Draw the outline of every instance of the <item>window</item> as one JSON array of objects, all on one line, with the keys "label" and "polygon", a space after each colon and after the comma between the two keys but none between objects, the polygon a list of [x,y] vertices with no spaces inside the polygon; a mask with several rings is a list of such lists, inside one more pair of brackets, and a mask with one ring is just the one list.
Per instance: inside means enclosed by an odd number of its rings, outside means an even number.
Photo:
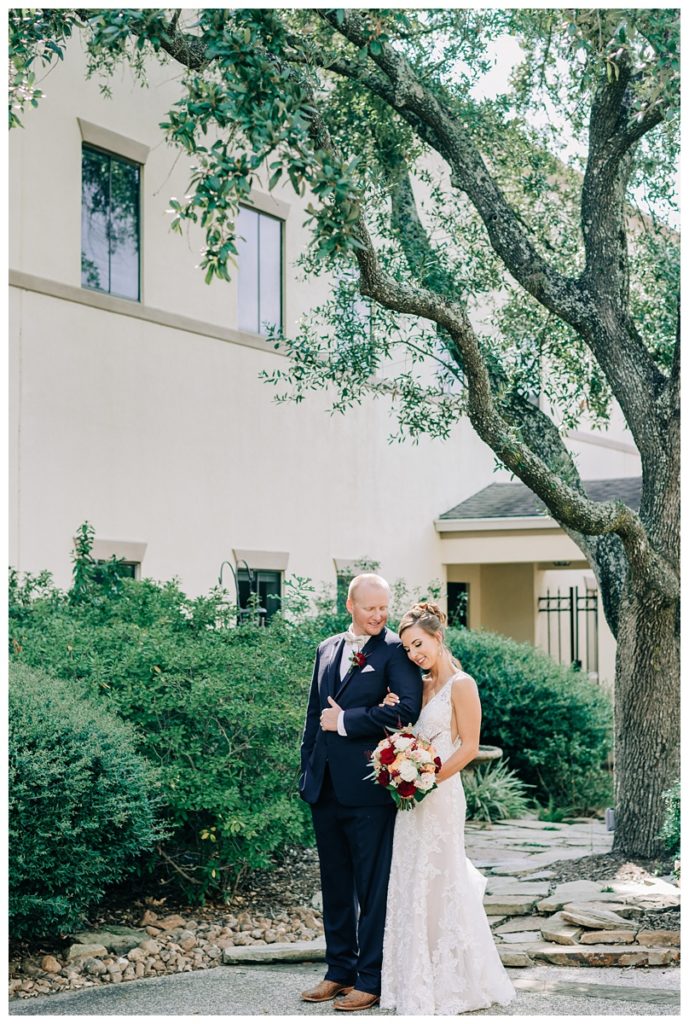
[{"label": "window", "polygon": [[468,616],[469,584],[462,582],[448,582],[447,589],[448,624],[451,626],[459,626],[468,627]]},{"label": "window", "polygon": [[87,145],[82,145],[82,218],[81,283],[83,287],[138,301],[140,296],[140,165],[133,162]]},{"label": "window", "polygon": [[266,624],[281,607],[282,575],[281,571],[267,570],[253,570],[250,575],[246,569],[239,569],[237,573],[237,579],[239,591],[239,607],[249,615],[257,613],[262,624]]},{"label": "window", "polygon": [[111,559],[107,560],[103,559],[96,559],[97,566],[112,565],[115,572],[120,578],[127,578],[138,579],[139,575],[140,563],[121,559],[114,561]]},{"label": "window", "polygon": [[353,560],[349,559],[334,559],[336,575],[336,608],[338,614],[346,614],[346,604],[349,587],[352,579],[359,574],[368,572],[377,573],[380,568],[380,562],[366,557]]},{"label": "window", "polygon": [[240,207],[237,223],[238,271],[238,326],[239,330],[267,335],[270,327],[282,328],[282,220],[246,207]]},{"label": "window", "polygon": [[349,585],[355,574],[352,570],[348,572],[338,572],[336,576],[336,605],[337,613],[343,615],[347,613],[346,604]]}]

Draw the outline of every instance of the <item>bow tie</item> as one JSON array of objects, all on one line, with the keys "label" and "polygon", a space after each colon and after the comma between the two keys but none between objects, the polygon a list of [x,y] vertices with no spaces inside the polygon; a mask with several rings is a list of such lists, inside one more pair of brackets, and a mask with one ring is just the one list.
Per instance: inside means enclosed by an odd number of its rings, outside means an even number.
[{"label": "bow tie", "polygon": [[358,636],[353,633],[349,628],[344,635],[345,642],[351,644],[358,645],[362,645],[366,643],[371,637],[367,635]]}]

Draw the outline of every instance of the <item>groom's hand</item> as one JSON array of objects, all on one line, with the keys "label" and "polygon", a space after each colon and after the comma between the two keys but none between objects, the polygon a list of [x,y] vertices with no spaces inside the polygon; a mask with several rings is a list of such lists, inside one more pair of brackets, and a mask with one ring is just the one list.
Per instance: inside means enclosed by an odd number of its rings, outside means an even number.
[{"label": "groom's hand", "polygon": [[321,712],[320,721],[321,727],[323,731],[337,731],[337,723],[341,709],[339,705],[335,702],[333,698],[329,696],[328,701],[330,706]]}]

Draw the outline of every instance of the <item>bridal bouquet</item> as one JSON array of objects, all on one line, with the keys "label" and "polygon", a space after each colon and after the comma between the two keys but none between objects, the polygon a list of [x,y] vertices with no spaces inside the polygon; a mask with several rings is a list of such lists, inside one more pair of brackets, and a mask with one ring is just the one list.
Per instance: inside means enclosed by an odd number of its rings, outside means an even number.
[{"label": "bridal bouquet", "polygon": [[413,733],[410,728],[393,731],[378,744],[369,763],[373,770],[366,778],[373,780],[375,784],[384,786],[391,794],[399,809],[410,810],[438,785],[435,778],[442,765],[441,760],[429,742]]}]

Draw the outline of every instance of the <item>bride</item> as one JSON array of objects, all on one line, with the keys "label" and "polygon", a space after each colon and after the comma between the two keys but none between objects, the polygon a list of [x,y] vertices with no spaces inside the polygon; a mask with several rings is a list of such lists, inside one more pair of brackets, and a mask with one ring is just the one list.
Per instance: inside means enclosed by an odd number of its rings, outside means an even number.
[{"label": "bride", "polygon": [[[460,772],[478,752],[481,709],[476,683],[454,660],[444,641],[445,615],[436,604],[422,603],[414,605],[402,618],[398,631],[408,657],[424,671],[423,706],[413,731],[431,742],[444,763],[435,778],[439,785],[412,810],[397,812],[387,904],[383,954],[381,1008],[394,1009],[399,1015],[456,1014],[512,1001],[516,992],[499,958],[482,903],[486,880],[465,856],[464,833],[466,806]],[[395,704],[398,697],[390,692],[383,703]]]}]

